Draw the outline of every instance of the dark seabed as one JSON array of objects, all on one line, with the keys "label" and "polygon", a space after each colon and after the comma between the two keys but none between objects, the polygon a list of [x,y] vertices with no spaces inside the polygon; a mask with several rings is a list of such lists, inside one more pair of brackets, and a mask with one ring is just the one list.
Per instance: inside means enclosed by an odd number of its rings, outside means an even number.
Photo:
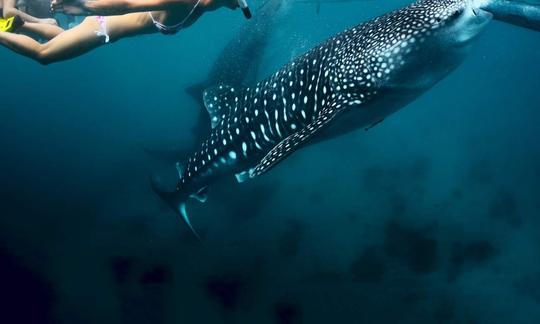
[{"label": "dark seabed", "polygon": [[[200,107],[183,89],[204,80],[220,52],[244,21],[240,13],[223,10],[204,16],[199,23],[173,37],[156,35],[124,40],[72,61],[44,67],[1,48],[0,163],[1,205],[0,230],[0,314],[2,323],[465,323],[540,323],[540,100],[540,34],[493,21],[462,66],[425,95],[376,127],[302,150],[264,176],[239,186],[230,178],[211,188],[208,204],[189,203],[190,215],[203,240],[198,242],[183,223],[151,190],[148,176],[173,165],[149,155],[144,148],[178,147],[191,142]],[[287,3],[270,36],[256,80],[260,79],[330,35],[405,4],[406,0],[323,3],[318,15],[315,4]]]}]

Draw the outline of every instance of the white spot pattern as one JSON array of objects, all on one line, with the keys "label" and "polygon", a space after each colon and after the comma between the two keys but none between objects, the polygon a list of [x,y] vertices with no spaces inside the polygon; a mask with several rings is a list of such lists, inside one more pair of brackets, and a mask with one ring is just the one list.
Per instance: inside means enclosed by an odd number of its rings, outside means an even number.
[{"label": "white spot pattern", "polygon": [[405,8],[377,18],[341,33],[293,61],[269,78],[258,83],[253,88],[239,89],[223,86],[205,92],[205,104],[210,113],[213,129],[207,141],[187,160],[181,180],[182,184],[202,174],[212,174],[215,168],[240,162],[254,164],[266,156],[251,175],[255,176],[264,172],[290,154],[341,111],[361,108],[378,94],[377,90],[389,80],[424,43],[453,18],[467,0],[421,0]]}]

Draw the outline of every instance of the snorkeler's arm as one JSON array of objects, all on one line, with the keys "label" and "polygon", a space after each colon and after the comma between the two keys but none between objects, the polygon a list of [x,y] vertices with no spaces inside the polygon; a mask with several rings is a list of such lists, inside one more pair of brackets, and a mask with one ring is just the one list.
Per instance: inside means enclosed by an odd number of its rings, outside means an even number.
[{"label": "snorkeler's arm", "polygon": [[[78,15],[101,15],[105,16],[114,15],[120,15],[135,12],[157,11],[181,8],[183,6],[190,9],[197,3],[197,0],[53,0],[51,6],[55,11]],[[212,2],[212,0],[200,0],[200,6],[203,7],[208,3]]]},{"label": "snorkeler's arm", "polygon": [[88,8],[95,14],[103,14],[113,10],[113,14],[123,14],[133,12],[140,12],[151,11],[166,10],[183,6],[189,7],[190,8],[194,6],[197,0],[87,0]]}]

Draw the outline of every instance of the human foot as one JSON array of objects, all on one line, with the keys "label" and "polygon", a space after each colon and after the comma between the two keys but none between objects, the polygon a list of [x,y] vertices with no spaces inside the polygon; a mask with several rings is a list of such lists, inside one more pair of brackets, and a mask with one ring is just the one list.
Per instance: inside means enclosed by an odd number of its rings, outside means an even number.
[{"label": "human foot", "polygon": [[94,0],[51,0],[51,10],[54,12],[67,14],[72,15],[92,15],[87,5],[88,3]]},{"label": "human foot", "polygon": [[0,19],[0,32],[14,32],[19,28],[24,25],[24,21],[18,16],[14,16],[6,19]]}]

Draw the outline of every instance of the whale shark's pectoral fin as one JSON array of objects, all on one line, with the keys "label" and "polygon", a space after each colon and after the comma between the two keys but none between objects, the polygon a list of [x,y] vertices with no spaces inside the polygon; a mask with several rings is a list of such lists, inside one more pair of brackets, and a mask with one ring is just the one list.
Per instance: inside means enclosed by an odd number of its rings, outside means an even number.
[{"label": "whale shark's pectoral fin", "polygon": [[332,104],[321,110],[317,118],[294,134],[292,134],[283,140],[268,153],[254,169],[250,170],[250,177],[253,178],[261,175],[268,171],[288,156],[298,149],[315,135],[319,131],[327,125],[337,116],[341,114],[344,110],[340,105]]},{"label": "whale shark's pectoral fin", "polygon": [[215,128],[225,117],[229,115],[231,108],[235,106],[237,99],[237,95],[234,88],[230,86],[224,85],[221,85],[209,88],[204,91],[203,98],[204,104],[210,116],[211,124],[212,128]]}]

